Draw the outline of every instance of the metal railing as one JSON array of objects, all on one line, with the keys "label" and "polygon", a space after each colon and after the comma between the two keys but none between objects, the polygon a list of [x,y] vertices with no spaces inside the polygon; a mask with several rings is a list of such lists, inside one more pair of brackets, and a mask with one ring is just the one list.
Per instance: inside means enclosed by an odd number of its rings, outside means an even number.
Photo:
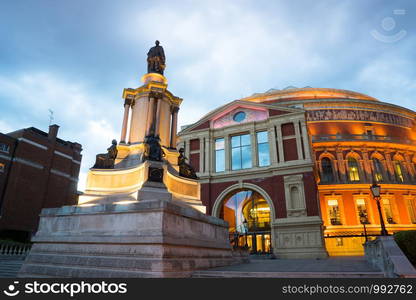
[{"label": "metal railing", "polygon": [[31,243],[21,243],[4,241],[0,241],[0,255],[9,256],[26,256],[30,250],[32,245]]}]

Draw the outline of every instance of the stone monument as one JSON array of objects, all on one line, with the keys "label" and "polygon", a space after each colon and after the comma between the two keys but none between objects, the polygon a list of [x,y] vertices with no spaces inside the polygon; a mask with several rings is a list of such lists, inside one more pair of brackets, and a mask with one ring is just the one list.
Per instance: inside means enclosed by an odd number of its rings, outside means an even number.
[{"label": "stone monument", "polygon": [[165,57],[163,49],[156,40],[156,45],[148,53],[148,73],[142,77],[143,85],[137,88],[128,88],[123,90],[124,112],[120,143],[114,141],[107,154],[97,154],[97,162],[88,174],[85,193],[80,196],[78,205],[42,210],[38,231],[32,240],[34,244],[19,273],[19,277],[188,277],[194,270],[240,263],[248,259],[233,255],[228,238],[228,225],[224,220],[205,215],[205,207],[200,200],[200,186],[189,165],[184,162],[185,158],[176,150],[176,136],[179,107],[182,100],[167,90],[167,79],[162,75],[165,68]]}]

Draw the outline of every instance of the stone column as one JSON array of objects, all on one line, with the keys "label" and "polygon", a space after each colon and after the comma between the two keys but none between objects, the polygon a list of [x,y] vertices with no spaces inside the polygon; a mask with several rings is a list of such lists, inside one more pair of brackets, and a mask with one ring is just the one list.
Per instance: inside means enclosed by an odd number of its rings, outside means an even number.
[{"label": "stone column", "polygon": [[338,162],[339,178],[341,183],[345,183],[347,180],[347,176],[346,171],[347,173],[348,166],[345,165],[346,163],[345,159],[344,161],[343,153],[341,149],[336,149],[337,160]]},{"label": "stone column", "polygon": [[211,166],[211,159],[210,161],[211,153],[211,143],[210,138],[211,137],[207,136],[205,138],[205,169],[205,173],[209,173],[213,170]]},{"label": "stone column", "polygon": [[184,141],[185,145],[185,155],[189,160],[190,158],[190,139],[186,139],[188,140]]},{"label": "stone column", "polygon": [[360,159],[362,160],[358,160],[359,170],[359,174],[360,178],[359,178],[360,180],[358,181],[362,182],[366,182],[367,179],[365,169],[364,160]]},{"label": "stone column", "polygon": [[278,161],[277,158],[277,153],[276,138],[274,126],[273,127],[268,129],[268,140],[269,144],[270,160],[271,165],[276,165]]},{"label": "stone column", "polygon": [[171,107],[170,103],[167,102],[166,99],[159,99],[160,106],[160,110],[157,119],[159,120],[157,121],[159,125],[157,133],[159,134],[160,138],[160,144],[165,147],[169,148],[171,144],[171,122],[172,124],[171,118],[172,116],[171,111]]},{"label": "stone column", "polygon": [[337,159],[334,159],[333,162],[333,166],[334,170],[333,171],[336,184],[337,183],[341,182],[340,181],[340,173],[338,169],[338,163]]},{"label": "stone column", "polygon": [[201,173],[205,173],[206,169],[206,167],[204,163],[205,155],[205,151],[204,147],[205,145],[204,141],[204,137],[199,137],[200,146],[199,153],[199,159],[200,157],[199,166],[200,164],[199,172]]},{"label": "stone column", "polygon": [[372,174],[371,162],[369,158],[368,151],[367,149],[362,149],[363,157],[363,161],[364,169],[363,169],[367,182],[371,182],[373,181],[372,178],[373,177]]},{"label": "stone column", "polygon": [[151,93],[149,96],[149,104],[147,117],[146,126],[146,135],[150,135],[154,132],[155,122],[155,107],[156,99],[155,95]]},{"label": "stone column", "polygon": [[120,142],[121,143],[126,143],[127,128],[128,124],[129,114],[130,106],[132,102],[132,99],[125,98],[124,109],[124,111],[122,127]]},{"label": "stone column", "polygon": [[389,178],[390,181],[395,181],[395,172],[392,160],[391,159],[391,153],[387,151],[385,151],[385,155],[387,168],[387,171]]},{"label": "stone column", "polygon": [[161,99],[157,99],[157,106],[155,120],[155,124],[154,133],[155,135],[159,135],[160,123],[160,113],[161,109],[162,101]]},{"label": "stone column", "polygon": [[294,122],[293,125],[295,129],[296,142],[298,155],[298,160],[303,160],[304,158],[302,148],[302,144],[300,131],[299,126],[299,122]]},{"label": "stone column", "polygon": [[176,149],[177,133],[177,127],[178,115],[179,107],[174,107],[172,111],[172,119],[171,132],[171,136],[170,147]]},{"label": "stone column", "polygon": [[250,132],[250,138],[252,146],[251,147],[252,151],[251,155],[252,159],[252,167],[258,167],[258,148],[256,135],[256,131],[253,129],[251,129]]},{"label": "stone column", "polygon": [[306,122],[302,120],[301,123],[302,135],[303,139],[304,151],[305,155],[304,159],[308,159],[307,160],[311,159],[310,147],[308,130],[306,124]]},{"label": "stone column", "polygon": [[276,125],[277,144],[278,148],[279,158],[279,163],[283,163],[285,161],[283,147],[283,142],[281,129],[281,125],[280,123]]},{"label": "stone column", "polygon": [[412,163],[409,152],[405,152],[407,153],[404,153],[406,168],[409,179],[408,177],[408,181],[409,180],[415,176],[413,163]]},{"label": "stone column", "polygon": [[230,139],[229,135],[225,135],[224,138],[224,143],[225,161],[225,170],[226,172],[231,170],[231,154],[230,143]]},{"label": "stone column", "polygon": [[139,132],[139,127],[140,109],[138,109],[138,106],[142,104],[140,103],[140,99],[136,98],[132,104],[131,107],[130,127],[129,138],[129,143],[134,143],[138,142],[139,138],[138,137],[139,135],[138,130]]}]

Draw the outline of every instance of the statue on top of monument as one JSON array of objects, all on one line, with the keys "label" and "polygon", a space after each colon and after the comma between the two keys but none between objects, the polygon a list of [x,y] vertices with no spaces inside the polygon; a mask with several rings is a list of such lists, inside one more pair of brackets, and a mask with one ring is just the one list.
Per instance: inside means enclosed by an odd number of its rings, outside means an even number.
[{"label": "statue on top of monument", "polygon": [[163,47],[159,45],[160,43],[157,39],[155,42],[155,46],[152,47],[147,54],[148,72],[149,73],[158,73],[162,75],[166,66],[165,63],[166,60],[164,52]]}]

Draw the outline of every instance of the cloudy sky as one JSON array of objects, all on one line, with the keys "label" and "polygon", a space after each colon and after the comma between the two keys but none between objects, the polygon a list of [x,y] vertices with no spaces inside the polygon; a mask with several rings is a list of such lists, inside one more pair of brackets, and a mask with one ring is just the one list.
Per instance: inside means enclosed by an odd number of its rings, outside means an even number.
[{"label": "cloudy sky", "polygon": [[320,0],[212,1],[64,0],[0,0],[0,132],[5,133],[22,128],[33,126],[46,131],[49,123],[48,109],[54,110],[54,122],[60,125],[59,138],[82,143],[83,157],[79,188],[84,188],[87,169],[94,163],[96,153],[104,152],[114,138],[119,139],[123,108],[121,96],[123,88],[141,86],[140,78],[146,71],[146,54],[156,39],[160,40],[167,57],[167,68],[165,72],[171,92],[184,99],[179,116],[180,125],[192,123],[211,110],[230,101],[272,88],[282,89],[288,86],[302,87],[306,86],[338,88],[358,91],[380,99],[416,110],[416,1],[362,0],[350,1]]}]

